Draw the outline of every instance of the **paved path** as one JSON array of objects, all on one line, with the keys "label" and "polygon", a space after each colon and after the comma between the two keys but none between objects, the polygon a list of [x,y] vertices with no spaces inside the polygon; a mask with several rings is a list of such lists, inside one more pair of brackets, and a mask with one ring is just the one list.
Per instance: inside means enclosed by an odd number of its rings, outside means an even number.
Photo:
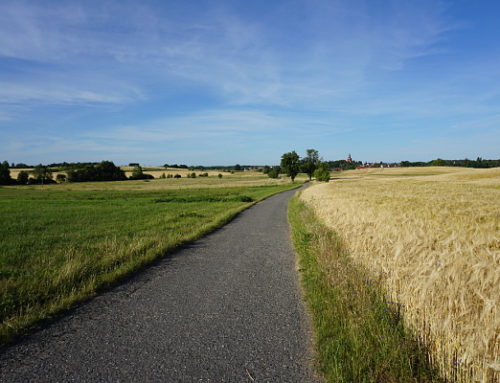
[{"label": "paved path", "polygon": [[84,304],[67,316],[0,354],[0,382],[255,382],[317,382],[312,373],[308,326],[298,287],[294,256],[290,243],[286,211],[287,202],[294,190],[271,197],[242,213],[229,224],[157,263],[128,282]]}]

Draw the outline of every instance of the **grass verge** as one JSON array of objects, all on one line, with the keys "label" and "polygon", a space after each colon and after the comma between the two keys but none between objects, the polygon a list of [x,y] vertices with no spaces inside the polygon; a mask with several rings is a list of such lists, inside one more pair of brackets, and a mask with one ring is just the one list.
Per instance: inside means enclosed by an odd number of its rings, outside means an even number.
[{"label": "grass verge", "polygon": [[238,213],[266,197],[292,188],[299,185],[288,184],[279,186],[235,187],[174,190],[66,190],[64,186],[44,189],[20,188],[0,188],[0,214],[2,221],[0,228],[0,345],[4,346],[78,303],[115,284],[139,269],[179,247],[223,225]]},{"label": "grass verge", "polygon": [[327,382],[343,383],[442,382],[435,371],[429,366],[427,354],[410,331],[404,327],[401,316],[405,308],[386,300],[378,282],[370,277],[368,272],[353,262],[338,236],[319,222],[312,210],[295,196],[291,199],[289,207],[289,220],[292,230],[293,242],[298,256],[300,273],[305,299],[312,317],[316,351],[319,369]]}]

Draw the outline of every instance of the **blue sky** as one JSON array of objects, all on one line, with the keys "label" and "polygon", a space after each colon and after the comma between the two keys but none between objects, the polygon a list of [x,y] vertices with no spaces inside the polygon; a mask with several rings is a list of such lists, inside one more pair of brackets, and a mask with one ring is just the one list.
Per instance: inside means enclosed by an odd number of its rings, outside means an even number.
[{"label": "blue sky", "polygon": [[355,160],[386,161],[500,157],[500,1],[378,1],[374,0],[198,1],[45,1],[1,0],[0,5],[0,161],[35,163],[112,160],[121,165],[136,161],[149,166],[167,163],[203,164],[277,164],[282,153],[295,150],[302,156],[307,148],[316,148],[325,159],[341,159],[351,153]]}]

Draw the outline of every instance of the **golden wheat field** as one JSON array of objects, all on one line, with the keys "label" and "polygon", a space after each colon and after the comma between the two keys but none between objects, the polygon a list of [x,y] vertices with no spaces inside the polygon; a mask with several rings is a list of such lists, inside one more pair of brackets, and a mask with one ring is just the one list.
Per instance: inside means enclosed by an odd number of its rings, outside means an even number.
[{"label": "golden wheat field", "polygon": [[344,172],[328,184],[316,184],[304,191],[300,196],[308,205],[314,208],[319,218],[341,235],[352,256],[383,281],[389,299],[404,308],[405,320],[429,348],[432,362],[448,380],[460,382],[500,382],[500,169],[476,169],[427,167],[425,168],[369,169]]}]

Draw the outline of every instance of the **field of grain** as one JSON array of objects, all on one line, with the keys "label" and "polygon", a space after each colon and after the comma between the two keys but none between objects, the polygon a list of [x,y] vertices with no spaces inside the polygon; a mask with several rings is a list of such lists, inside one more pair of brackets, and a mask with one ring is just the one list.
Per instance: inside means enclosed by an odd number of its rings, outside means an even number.
[{"label": "field of grain", "polygon": [[0,214],[2,221],[0,228],[0,345],[7,343],[15,337],[28,331],[42,321],[114,284],[121,279],[186,242],[194,239],[225,223],[238,212],[264,197],[297,186],[292,184],[270,184],[263,178],[251,185],[227,179],[215,179],[217,186],[206,187],[207,179],[187,179],[132,181],[0,187]]},{"label": "field of grain", "polygon": [[[290,179],[282,174],[281,178],[273,179],[262,173],[254,171],[240,172],[205,171],[171,168],[165,169],[154,167],[144,167],[143,172],[154,176],[155,180],[144,180],[109,182],[104,183],[100,182],[70,183],[64,183],[66,190],[107,190],[111,189],[120,190],[182,189],[187,188],[194,188],[205,187],[203,188],[240,186],[282,185],[290,183]],[[19,172],[24,171],[30,172],[34,169],[10,169],[10,174],[13,179],[16,179]],[[132,176],[132,167],[120,167],[124,170],[127,177]],[[308,177],[304,174],[299,174],[296,179],[297,182],[304,182]],[[168,178],[162,179],[158,178],[164,174],[166,176],[179,174],[182,178]],[[53,180],[59,174],[66,174],[66,172],[58,171],[53,171]],[[194,172],[198,178],[187,178],[187,175]],[[208,177],[198,177],[203,173],[208,173]],[[44,188],[57,187],[53,185],[43,185]],[[26,187],[38,188],[35,184]],[[217,177],[222,173],[222,178]]]},{"label": "field of grain", "polygon": [[409,326],[416,330],[430,351],[432,361],[449,381],[466,382],[500,382],[500,169],[430,168],[370,169],[342,173],[328,184],[317,184],[305,190],[300,196],[327,225],[340,235],[352,258],[371,271],[373,277],[381,280],[392,303],[404,309],[404,319]]}]

